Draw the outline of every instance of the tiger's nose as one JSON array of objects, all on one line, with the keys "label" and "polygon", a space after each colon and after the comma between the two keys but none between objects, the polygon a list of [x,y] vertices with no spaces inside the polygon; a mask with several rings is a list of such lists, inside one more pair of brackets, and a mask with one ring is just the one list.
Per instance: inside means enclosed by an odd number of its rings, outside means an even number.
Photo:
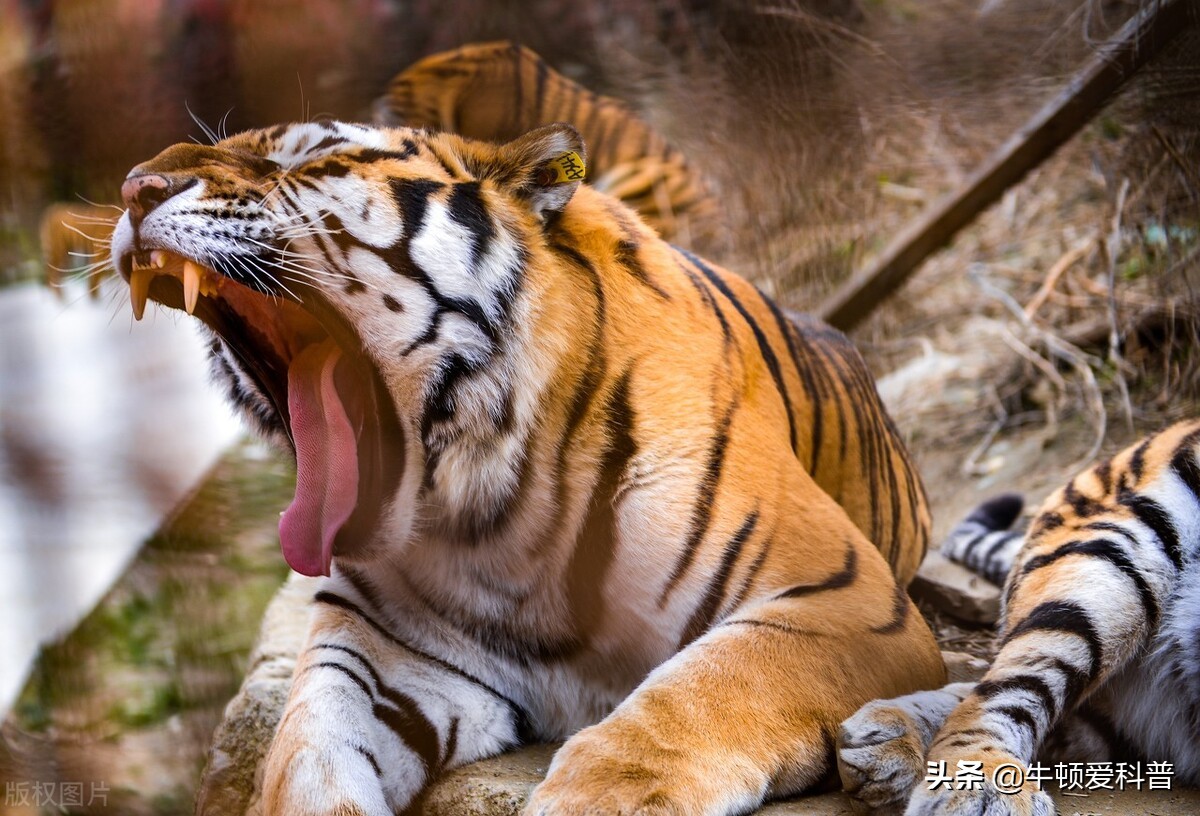
[{"label": "tiger's nose", "polygon": [[139,221],[172,195],[170,180],[160,175],[154,174],[133,175],[126,179],[121,188],[122,198],[133,219]]}]

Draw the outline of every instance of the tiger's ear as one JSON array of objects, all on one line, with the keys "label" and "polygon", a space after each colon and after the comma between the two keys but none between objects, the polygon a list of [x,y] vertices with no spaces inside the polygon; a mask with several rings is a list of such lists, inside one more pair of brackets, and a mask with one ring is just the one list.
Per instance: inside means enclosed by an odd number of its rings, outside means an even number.
[{"label": "tiger's ear", "polygon": [[552,213],[561,212],[586,176],[586,153],[581,136],[573,126],[563,123],[555,123],[531,131],[499,148],[501,182],[514,186],[519,195],[527,199],[534,214],[544,220]]}]

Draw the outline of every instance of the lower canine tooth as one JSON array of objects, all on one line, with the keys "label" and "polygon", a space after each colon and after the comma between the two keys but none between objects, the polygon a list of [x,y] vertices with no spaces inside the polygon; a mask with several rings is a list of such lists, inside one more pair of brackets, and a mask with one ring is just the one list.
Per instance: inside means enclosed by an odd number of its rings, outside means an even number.
[{"label": "lower canine tooth", "polygon": [[164,251],[160,250],[153,250],[150,256],[151,266],[161,269],[165,267],[166,263],[166,255]]},{"label": "lower canine tooth", "polygon": [[183,265],[183,284],[185,308],[189,314],[193,314],[196,306],[200,290],[200,284],[203,270],[190,260],[186,260]]},{"label": "lower canine tooth", "polygon": [[134,313],[135,319],[139,321],[143,318],[150,283],[156,272],[149,268],[134,268],[131,273],[129,282],[130,288],[131,305]]}]

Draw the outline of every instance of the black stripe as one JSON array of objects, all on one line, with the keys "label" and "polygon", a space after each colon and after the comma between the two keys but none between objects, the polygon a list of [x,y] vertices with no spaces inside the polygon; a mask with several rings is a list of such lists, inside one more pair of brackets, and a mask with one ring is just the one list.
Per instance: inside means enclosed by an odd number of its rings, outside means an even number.
[{"label": "black stripe", "polygon": [[1149,447],[1156,437],[1152,435],[1140,443],[1132,455],[1130,461],[1130,471],[1136,481],[1141,480],[1144,470],[1145,455]]},{"label": "black stripe", "polygon": [[[596,112],[599,116],[599,122],[597,131],[586,131],[582,134],[587,144],[588,157],[592,166],[589,170],[589,176],[604,166],[603,156],[605,147],[616,143],[611,138],[611,131],[615,117],[606,115],[601,100],[597,98]],[[589,129],[592,124],[589,120]]]},{"label": "black stripe", "polygon": [[993,531],[987,528],[983,528],[979,533],[974,536],[965,544],[959,548],[959,554],[954,557],[964,564],[969,562],[976,546],[983,541],[984,538]]},{"label": "black stripe", "polygon": [[[958,736],[943,743],[945,747],[958,748],[973,747],[977,741],[969,737]],[[878,781],[883,781],[901,772],[898,770]]]},{"label": "black stripe", "polygon": [[1088,673],[1058,657],[1051,657],[1045,667],[1046,671],[1057,671],[1064,679],[1065,699],[1070,700],[1079,699],[1088,682]]},{"label": "black stripe", "polygon": [[1090,680],[1100,668],[1102,657],[1102,646],[1095,628],[1085,610],[1076,604],[1063,601],[1047,601],[1038,606],[1003,637],[1001,647],[1022,635],[1033,631],[1061,632],[1074,635],[1082,639],[1088,646],[1092,662],[1086,672]]},{"label": "black stripe", "polygon": [[682,634],[679,646],[681,650],[706,631],[711,626],[716,613],[726,593],[733,568],[737,561],[745,544],[756,527],[760,515],[757,509],[747,516],[741,526],[726,545],[721,561],[710,581],[704,595],[694,611]]},{"label": "black stripe", "polygon": [[725,345],[728,346],[732,340],[731,330],[727,320],[712,294],[695,273],[680,265],[690,282],[700,295],[704,302],[716,316],[720,324]]},{"label": "black stripe", "polygon": [[755,619],[734,619],[723,622],[722,626],[742,625],[751,627],[769,629],[782,632],[791,635],[809,636],[820,637],[825,636],[826,633],[801,629],[772,621],[768,621]]},{"label": "black stripe", "polygon": [[513,61],[512,65],[513,75],[514,97],[512,107],[512,116],[517,127],[513,129],[520,132],[528,129],[520,119],[524,98],[524,73],[522,69],[522,51],[520,46],[514,43],[509,48]]},{"label": "black stripe", "polygon": [[639,247],[637,243],[631,240],[622,240],[617,243],[614,253],[615,261],[629,274],[645,286],[650,289],[660,298],[667,301],[671,300],[670,295],[655,283],[648,274],[638,255]]},{"label": "black stripe", "polygon": [[1114,522],[1108,522],[1100,521],[1089,523],[1080,528],[1081,530],[1110,532],[1120,536],[1127,542],[1137,548],[1140,544],[1137,538],[1123,526]]},{"label": "black stripe", "polygon": [[1004,562],[992,563],[1001,551],[1015,540],[1020,541],[1022,534],[1014,532],[1001,532],[996,534],[1001,537],[987,551],[984,556],[983,571],[987,577],[997,584],[1002,584],[1008,572],[1012,568],[1015,558]]},{"label": "black stripe", "polygon": [[[1047,714],[1047,720],[1051,722],[1057,718],[1058,705],[1052,691],[1047,683],[1038,676],[1025,674],[998,680],[985,680],[979,683],[974,690],[974,694],[987,701],[1010,691],[1027,692],[1040,699]],[[987,710],[993,710],[988,705]]]},{"label": "black stripe", "polygon": [[459,180],[463,180],[463,175],[459,167],[454,164],[447,155],[442,152],[435,143],[426,141],[422,144],[433,158],[452,179]]},{"label": "black stripe", "polygon": [[363,756],[370,764],[377,778],[382,778],[382,770],[373,752],[361,745],[354,745],[353,749]]},{"label": "black stripe", "polygon": [[1052,552],[1034,557],[1026,561],[1022,569],[1023,575],[1050,565],[1062,558],[1076,554],[1095,557],[1107,561],[1131,579],[1137,588],[1143,607],[1145,617],[1152,627],[1157,625],[1160,614],[1159,604],[1153,592],[1141,572],[1129,558],[1126,552],[1114,542],[1106,539],[1093,539],[1086,541],[1071,541],[1059,547]]},{"label": "black stripe", "polygon": [[440,754],[440,746],[436,728],[420,710],[415,701],[405,695],[395,692],[400,699],[401,707],[395,707],[378,701],[373,707],[372,711],[375,716],[396,734],[397,738],[416,754],[429,775],[436,770]]},{"label": "black stripe", "polygon": [[1078,516],[1085,518],[1102,513],[1107,509],[1105,505],[1080,492],[1077,487],[1074,478],[1066,486],[1064,490],[1064,499]]},{"label": "black stripe", "polygon": [[[379,161],[396,160],[403,161],[411,158],[416,152],[416,147],[411,140],[405,140],[401,150],[397,151],[384,150],[373,148],[363,148],[355,153],[340,153],[337,158],[350,162],[365,164],[372,163]],[[305,173],[309,173],[306,168]]]},{"label": "black stripe", "polygon": [[806,364],[802,361],[798,345],[798,328],[789,321],[775,302],[759,291],[759,295],[774,317],[778,331],[784,339],[794,368],[797,373],[812,406],[810,437],[811,455],[810,474],[816,477],[824,434],[823,425],[824,407],[817,384],[810,369],[812,363]]},{"label": "black stripe", "polygon": [[789,437],[791,450],[796,451],[796,437],[795,418],[787,389],[784,382],[779,362],[762,329],[750,313],[718,274],[697,257],[686,250],[681,250],[684,255],[704,276],[736,309],[753,332],[761,355],[769,370],[783,403],[789,426]]},{"label": "black stripe", "polygon": [[478,264],[480,258],[487,250],[496,233],[491,217],[481,195],[479,182],[474,181],[454,184],[447,205],[451,218],[470,232],[472,245],[471,258],[472,265]]},{"label": "black stripe", "polygon": [[328,661],[309,664],[301,674],[306,674],[314,669],[325,668],[333,669],[341,673],[353,682],[368,698],[374,702],[374,695],[370,687],[365,681],[349,668],[339,663]]},{"label": "black stripe", "polygon": [[687,541],[660,595],[658,607],[664,609],[669,596],[694,560],[698,549],[711,523],[711,517],[716,491],[722,474],[732,418],[739,403],[735,397],[716,426],[709,449],[704,475],[697,488],[697,498],[692,513]]},{"label": "black stripe", "polygon": [[462,380],[480,369],[481,363],[474,361],[470,361],[455,352],[447,359],[440,361],[432,377],[425,396],[420,423],[422,440],[430,446],[430,437],[434,424],[447,421],[453,418],[456,404],[454,394],[456,388]]},{"label": "black stripe", "polygon": [[421,658],[436,665],[462,679],[466,680],[486,691],[506,705],[512,714],[519,739],[522,744],[535,741],[535,736],[528,713],[513,700],[482,680],[460,668],[438,657],[405,642],[382,626],[351,601],[328,591],[320,591],[314,597],[315,602],[339,607],[357,616],[392,643]]},{"label": "black stripe", "polygon": [[593,92],[589,90],[585,90],[587,103],[590,109],[585,123],[581,126],[577,123],[573,122],[585,136],[588,140],[594,140],[596,133],[596,120],[601,114],[601,106],[599,97]]},{"label": "black stripe", "polygon": [[1170,515],[1154,500],[1146,496],[1126,490],[1118,494],[1118,502],[1133,512],[1138,519],[1153,531],[1159,540],[1165,553],[1178,571],[1183,569],[1183,555],[1177,531],[1172,522]]},{"label": "black stripe", "polygon": [[327,643],[319,643],[309,647],[309,650],[323,649],[341,652],[355,658],[367,672],[377,688],[383,688],[385,684],[375,668],[365,655],[360,651],[351,647],[339,644]]},{"label": "black stripe", "polygon": [[728,614],[740,606],[750,588],[760,572],[765,561],[771,550],[774,539],[774,531],[770,531],[765,537],[759,554],[746,572],[738,589],[730,600],[725,606],[728,611],[723,614]]},{"label": "black stripe", "polygon": [[893,589],[894,595],[892,618],[889,622],[877,627],[872,627],[871,631],[877,634],[894,634],[904,630],[909,612],[909,601],[904,589],[898,585]]},{"label": "black stripe", "polygon": [[1001,714],[1016,723],[1023,726],[1027,727],[1031,734],[1036,739],[1039,732],[1036,721],[1032,713],[1024,707],[1013,705],[1005,705],[987,709],[989,713]]},{"label": "black stripe", "polygon": [[1177,449],[1171,461],[1171,468],[1192,493],[1195,500],[1200,504],[1200,466],[1197,462],[1194,446],[1200,435],[1199,431],[1188,435]]},{"label": "black stripe", "polygon": [[857,576],[857,554],[853,543],[847,542],[843,568],[838,572],[818,584],[794,586],[774,596],[774,600],[797,598],[820,592],[844,588],[853,583]]},{"label": "black stripe", "polygon": [[434,770],[439,759],[437,733],[435,727],[421,711],[415,700],[407,695],[384,684],[374,670],[360,655],[356,655],[368,669],[375,682],[380,694],[390,705],[385,705],[378,700],[367,683],[353,671],[339,663],[328,661],[309,664],[304,672],[319,668],[328,668],[336,670],[354,682],[372,702],[372,712],[384,723],[409,747],[420,757],[428,770]]},{"label": "black stripe", "polygon": [[420,231],[426,218],[429,197],[444,187],[442,183],[425,179],[399,179],[390,182],[393,197],[401,211],[403,226],[401,237],[392,247],[377,253],[392,271],[419,283],[436,305],[427,331],[400,353],[406,357],[416,349],[436,339],[442,317],[447,312],[460,314],[475,325],[494,343],[499,337],[499,329],[487,315],[481,304],[470,298],[460,298],[443,294],[425,270],[412,259],[411,242]]},{"label": "black stripe", "polygon": [[439,765],[439,769],[444,769],[448,763],[452,761],[457,748],[460,723],[459,717],[453,717],[450,721],[444,748],[443,748]]},{"label": "black stripe", "polygon": [[1039,514],[1034,520],[1031,526],[1029,533],[1030,538],[1036,537],[1042,533],[1062,527],[1065,523],[1065,519],[1060,513],[1051,511]]},{"label": "black stripe", "polygon": [[1015,540],[1021,540],[1022,534],[1011,531],[997,531],[998,540],[992,544],[984,555],[984,561],[985,563],[991,560],[1003,549]]},{"label": "black stripe", "polygon": [[545,96],[547,83],[548,67],[544,60],[539,58],[534,60],[536,76],[535,90],[534,113],[535,120],[542,121],[542,113],[545,102]]}]

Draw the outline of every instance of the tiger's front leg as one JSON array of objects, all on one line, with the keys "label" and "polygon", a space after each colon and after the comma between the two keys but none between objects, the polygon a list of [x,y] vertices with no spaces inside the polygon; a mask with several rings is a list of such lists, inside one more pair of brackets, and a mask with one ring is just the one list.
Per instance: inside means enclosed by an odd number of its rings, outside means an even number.
[{"label": "tiger's front leg", "polygon": [[632,816],[718,816],[748,812],[768,798],[798,793],[835,778],[833,748],[839,722],[869,699],[944,683],[944,669],[934,639],[903,591],[897,588],[877,551],[860,538],[847,546],[842,570],[813,583],[790,586],[745,604],[653,672],[607,719],[574,735],[555,756],[546,780],[535,790],[524,816],[583,816],[589,814]]},{"label": "tiger's front leg", "polygon": [[439,772],[503,751],[518,742],[520,709],[489,686],[396,636],[368,605],[334,577],[317,595],[309,641],[298,659],[291,692],[266,761],[263,788],[264,813],[268,816],[391,816],[406,809]]}]

